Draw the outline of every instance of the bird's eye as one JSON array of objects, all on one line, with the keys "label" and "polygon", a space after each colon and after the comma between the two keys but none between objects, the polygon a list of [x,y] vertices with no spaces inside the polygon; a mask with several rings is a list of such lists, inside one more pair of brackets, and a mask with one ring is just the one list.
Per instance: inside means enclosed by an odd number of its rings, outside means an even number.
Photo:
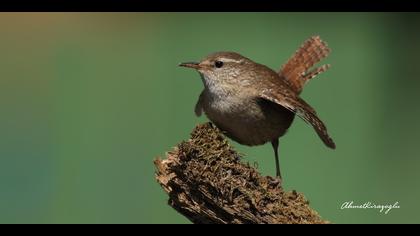
[{"label": "bird's eye", "polygon": [[215,61],[215,67],[217,68],[221,68],[223,66],[223,62],[221,61]]}]

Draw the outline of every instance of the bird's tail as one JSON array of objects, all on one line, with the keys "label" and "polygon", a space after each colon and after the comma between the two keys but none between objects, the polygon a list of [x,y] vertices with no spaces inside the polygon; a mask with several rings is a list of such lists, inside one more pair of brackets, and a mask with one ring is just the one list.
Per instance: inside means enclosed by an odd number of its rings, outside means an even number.
[{"label": "bird's tail", "polygon": [[313,66],[324,58],[327,57],[330,52],[330,50],[325,42],[321,40],[320,36],[313,36],[304,42],[301,46],[288,61],[284,64],[279,72],[289,83],[293,90],[299,93],[301,92],[305,83],[309,80],[315,77],[319,74],[327,70],[330,66],[329,64],[323,65],[314,69],[310,70]]}]

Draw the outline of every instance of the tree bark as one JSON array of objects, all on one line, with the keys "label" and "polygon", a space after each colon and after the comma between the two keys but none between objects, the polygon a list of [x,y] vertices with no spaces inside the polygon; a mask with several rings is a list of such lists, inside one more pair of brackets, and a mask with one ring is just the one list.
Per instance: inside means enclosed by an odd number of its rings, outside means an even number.
[{"label": "tree bark", "polygon": [[275,224],[284,223],[324,224],[329,222],[322,220],[318,213],[309,207],[309,203],[302,194],[295,191],[286,192],[282,189],[280,181],[274,178],[261,176],[255,168],[246,163],[240,161],[240,155],[231,147],[221,131],[209,123],[196,126],[189,140],[182,142],[169,153],[166,160],[156,159],[154,163],[156,167],[156,178],[158,182],[169,196],[169,205],[194,223],[271,223]]}]

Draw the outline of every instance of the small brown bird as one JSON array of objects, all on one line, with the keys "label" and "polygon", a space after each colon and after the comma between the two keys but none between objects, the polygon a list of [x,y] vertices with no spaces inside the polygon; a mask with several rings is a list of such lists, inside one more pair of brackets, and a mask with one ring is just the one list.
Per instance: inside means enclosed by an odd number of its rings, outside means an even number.
[{"label": "small brown bird", "polygon": [[295,114],[306,122],[311,124],[325,145],[333,149],[335,145],[332,139],[328,135],[326,127],[318,117],[314,109],[299,96],[304,84],[309,80],[328,69],[330,65],[326,65],[310,70],[312,66],[328,55],[330,51],[325,42],[321,40],[319,36],[314,36],[307,40],[283,66],[278,73],[265,66],[257,63],[235,52],[219,52],[211,54],[199,62],[180,63],[180,66],[196,69],[201,76],[205,88],[201,93],[195,108],[196,115],[200,116],[203,110],[211,121],[229,137],[241,144],[250,146],[261,145],[271,141],[275,154],[276,168],[276,176],[281,178],[278,153],[279,137],[283,136],[294,120]]}]

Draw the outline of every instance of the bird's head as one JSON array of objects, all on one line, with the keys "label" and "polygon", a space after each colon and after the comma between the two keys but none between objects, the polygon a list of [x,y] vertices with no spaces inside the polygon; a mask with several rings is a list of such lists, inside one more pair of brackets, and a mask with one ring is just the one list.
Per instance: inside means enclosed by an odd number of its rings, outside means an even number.
[{"label": "bird's head", "polygon": [[191,62],[181,63],[179,66],[191,68],[196,69],[200,74],[206,87],[219,86],[238,86],[248,77],[243,76],[249,69],[249,65],[253,63],[251,60],[237,53],[233,52],[219,52],[208,55],[199,62]]}]

